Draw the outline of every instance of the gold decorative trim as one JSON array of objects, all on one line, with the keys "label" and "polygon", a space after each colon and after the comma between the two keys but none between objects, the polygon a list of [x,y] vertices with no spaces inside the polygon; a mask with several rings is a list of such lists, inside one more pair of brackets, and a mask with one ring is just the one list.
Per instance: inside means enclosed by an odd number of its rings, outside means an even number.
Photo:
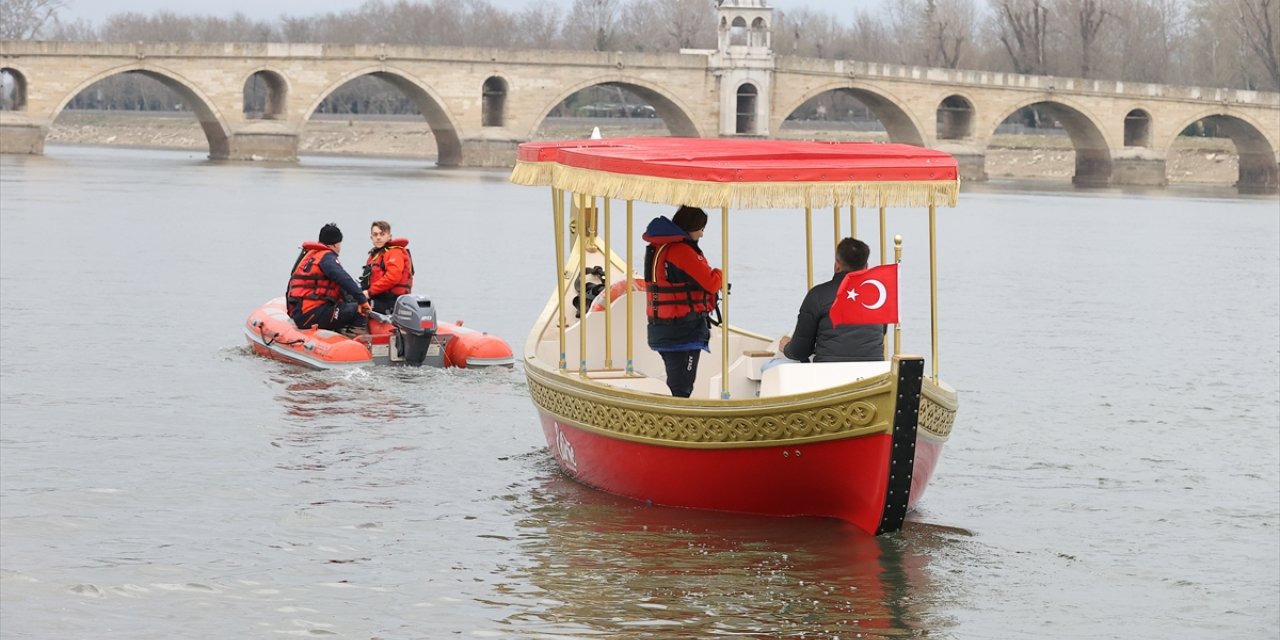
[{"label": "gold decorative trim", "polygon": [[919,418],[919,427],[940,439],[947,439],[952,429],[956,413],[955,409],[948,409],[926,397],[922,397]]},{"label": "gold decorative trim", "polygon": [[715,208],[789,208],[839,206],[880,207],[923,207],[931,204],[956,207],[959,191],[959,180],[912,181],[722,182],[711,182],[609,172],[565,166],[550,162],[526,162],[517,162],[510,178],[511,182],[523,185],[550,185],[571,192],[595,196],[669,204],[679,204]]},{"label": "gold decorative trim", "polygon": [[517,161],[510,177],[511,183],[527,186],[545,186],[551,184],[552,170],[555,163],[545,162]]},{"label": "gold decorative trim", "polygon": [[918,426],[938,439],[946,440],[950,435],[958,408],[958,398],[954,391],[939,382],[927,377],[923,382]]},{"label": "gold decorative trim", "polygon": [[849,438],[890,432],[896,386],[892,382],[785,404],[746,400],[736,405],[712,407],[683,406],[691,401],[629,398],[638,394],[587,383],[579,383],[531,367],[526,369],[531,396],[536,406],[564,421],[584,429],[613,437],[652,444],[690,448],[719,448],[786,445]]}]

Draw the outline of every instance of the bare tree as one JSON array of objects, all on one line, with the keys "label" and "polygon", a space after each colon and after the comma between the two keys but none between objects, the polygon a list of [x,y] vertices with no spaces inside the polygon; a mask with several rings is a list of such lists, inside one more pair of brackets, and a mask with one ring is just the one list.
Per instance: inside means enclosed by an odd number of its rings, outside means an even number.
[{"label": "bare tree", "polygon": [[57,23],[57,12],[65,7],[65,0],[0,0],[0,40],[23,40],[36,38],[51,21]]},{"label": "bare tree", "polygon": [[1241,38],[1261,63],[1270,77],[1272,88],[1280,90],[1280,34],[1275,33],[1280,27],[1280,0],[1235,0],[1234,4],[1238,14],[1238,28]]},{"label": "bare tree", "polygon": [[1096,51],[1099,32],[1108,17],[1114,13],[1103,5],[1108,1],[1114,6],[1129,4],[1133,0],[1056,0],[1053,11],[1070,24],[1069,32],[1078,47],[1079,75],[1086,78],[1093,77],[1096,70],[1094,55]]},{"label": "bare tree", "polygon": [[615,32],[619,15],[620,0],[575,0],[563,30],[569,48],[608,51],[615,49]]},{"label": "bare tree", "polygon": [[558,5],[550,0],[543,0],[529,4],[517,17],[517,29],[521,36],[520,43],[524,46],[530,48],[551,48],[559,44],[562,19],[562,12]]},{"label": "bare tree", "polygon": [[710,45],[715,39],[716,14],[715,9],[717,3],[713,0],[654,0],[654,9],[661,27],[669,37],[673,49],[692,48],[700,45]]},{"label": "bare tree", "polygon": [[1011,61],[1016,72],[1037,74],[1046,72],[1046,47],[1049,34],[1050,11],[1044,0],[992,0],[998,36]]},{"label": "bare tree", "polygon": [[967,43],[972,41],[974,34],[976,9],[972,0],[925,0],[924,16],[930,45],[926,53],[926,63],[932,66],[940,66],[953,69],[959,67]]}]

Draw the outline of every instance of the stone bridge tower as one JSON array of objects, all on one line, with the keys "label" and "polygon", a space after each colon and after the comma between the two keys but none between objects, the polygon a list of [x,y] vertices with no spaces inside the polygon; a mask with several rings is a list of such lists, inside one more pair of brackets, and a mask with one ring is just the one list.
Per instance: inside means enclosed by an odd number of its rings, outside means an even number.
[{"label": "stone bridge tower", "polygon": [[774,58],[771,48],[772,8],[763,0],[720,0],[718,8],[718,46],[716,52],[709,58],[710,70],[719,82],[720,107],[719,132],[720,136],[769,136]]}]

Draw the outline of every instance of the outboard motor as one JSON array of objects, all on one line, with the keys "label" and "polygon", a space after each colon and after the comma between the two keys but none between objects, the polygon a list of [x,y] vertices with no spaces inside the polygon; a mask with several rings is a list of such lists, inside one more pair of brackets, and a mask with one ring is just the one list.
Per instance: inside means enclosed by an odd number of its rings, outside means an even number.
[{"label": "outboard motor", "polygon": [[392,310],[391,321],[396,330],[397,338],[395,347],[396,359],[413,366],[427,365],[440,367],[444,366],[444,351],[436,339],[436,311],[428,297],[416,294],[406,294],[398,297]]}]

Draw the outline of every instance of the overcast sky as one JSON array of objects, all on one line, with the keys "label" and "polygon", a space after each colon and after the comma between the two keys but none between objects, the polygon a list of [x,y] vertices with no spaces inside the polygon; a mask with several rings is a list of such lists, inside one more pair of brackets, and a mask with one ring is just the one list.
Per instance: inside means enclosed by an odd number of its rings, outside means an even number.
[{"label": "overcast sky", "polygon": [[[206,15],[229,16],[239,12],[257,20],[272,20],[282,15],[303,16],[340,12],[358,8],[364,0],[187,0],[181,3],[170,0],[66,0],[66,8],[59,14],[65,22],[85,19],[97,25],[109,15],[131,11],[149,14],[162,10],[167,10],[182,15]],[[855,11],[863,8],[877,10],[883,6],[885,0],[774,0],[769,4],[774,8],[784,10],[804,6],[836,15],[846,22]],[[524,8],[532,0],[489,0],[491,4],[509,11]],[[567,8],[572,6],[572,0],[552,0]]]}]

